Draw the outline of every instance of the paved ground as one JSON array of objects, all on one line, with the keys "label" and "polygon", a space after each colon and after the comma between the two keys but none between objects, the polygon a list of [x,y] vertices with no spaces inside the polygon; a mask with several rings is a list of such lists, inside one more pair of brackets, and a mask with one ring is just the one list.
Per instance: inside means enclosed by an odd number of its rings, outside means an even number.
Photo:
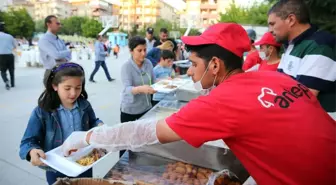
[{"label": "paved ground", "polygon": [[[0,132],[1,149],[0,156],[0,185],[46,185],[44,170],[34,167],[29,163],[20,159],[18,154],[20,141],[27,124],[31,112],[37,104],[37,100],[43,89],[42,78],[44,71],[43,69],[19,67],[16,70],[16,87],[9,91],[5,90],[3,83],[0,80],[0,123],[1,127]],[[121,65],[130,57],[126,48],[122,48],[119,59],[115,59],[111,57],[107,59],[107,65],[110,71],[112,77],[117,79],[116,81],[108,82],[102,69],[97,73],[95,79],[99,83],[87,83],[86,89],[89,95],[89,99],[95,111],[97,116],[107,124],[112,125],[119,122],[120,93],[122,86],[120,79],[120,73]],[[99,177],[103,177],[109,168],[111,168],[118,159],[118,154],[116,153],[94,168],[94,176]],[[77,61],[84,67],[87,77],[93,69],[93,61]]]}]

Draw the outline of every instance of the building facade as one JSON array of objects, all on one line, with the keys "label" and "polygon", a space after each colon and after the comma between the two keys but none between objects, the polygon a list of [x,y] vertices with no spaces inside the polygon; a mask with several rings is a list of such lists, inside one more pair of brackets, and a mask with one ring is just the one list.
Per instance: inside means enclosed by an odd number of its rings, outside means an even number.
[{"label": "building facade", "polygon": [[14,9],[26,9],[29,15],[34,19],[35,13],[34,4],[32,2],[24,0],[14,0],[12,5],[10,6]]},{"label": "building facade", "polygon": [[69,0],[70,4],[71,2],[73,16],[74,15],[79,16],[85,16],[98,19],[102,16],[106,16],[115,15],[119,13],[119,6],[115,4],[113,4],[113,2],[109,0]]},{"label": "building facade", "polygon": [[163,1],[161,0],[121,0],[119,23],[120,21],[120,27],[125,30],[131,30],[135,25],[139,29],[145,28],[149,25],[155,23],[159,19],[166,19],[172,21],[176,20],[176,15],[175,9]]},{"label": "building facade", "polygon": [[71,5],[69,2],[61,0],[14,0],[12,5],[10,6],[14,8],[14,9],[19,8],[25,8],[34,20],[39,20],[43,19],[47,16],[50,15],[54,15],[60,18],[64,18],[68,17],[72,15]]},{"label": "building facade", "polygon": [[218,22],[218,20],[220,17],[220,13],[223,13],[228,6],[230,4],[231,0],[186,0],[186,5],[185,14],[192,15],[196,15],[196,17],[199,17],[199,25],[195,26],[200,28],[204,27],[208,27],[208,26]]}]

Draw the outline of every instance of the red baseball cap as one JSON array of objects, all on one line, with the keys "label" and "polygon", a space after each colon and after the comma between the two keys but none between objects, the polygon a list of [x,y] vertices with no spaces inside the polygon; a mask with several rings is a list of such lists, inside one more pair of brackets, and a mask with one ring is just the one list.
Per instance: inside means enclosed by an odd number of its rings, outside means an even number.
[{"label": "red baseball cap", "polygon": [[270,45],[278,47],[282,46],[281,45],[281,43],[276,42],[275,37],[271,34],[273,33],[267,32],[266,32],[259,41],[256,42],[252,45]]},{"label": "red baseball cap", "polygon": [[195,46],[209,44],[216,44],[231,52],[240,57],[242,57],[244,52],[250,51],[251,47],[250,40],[244,28],[238,24],[234,23],[219,23],[211,26],[206,30],[199,36],[185,36],[180,39],[187,45]]}]

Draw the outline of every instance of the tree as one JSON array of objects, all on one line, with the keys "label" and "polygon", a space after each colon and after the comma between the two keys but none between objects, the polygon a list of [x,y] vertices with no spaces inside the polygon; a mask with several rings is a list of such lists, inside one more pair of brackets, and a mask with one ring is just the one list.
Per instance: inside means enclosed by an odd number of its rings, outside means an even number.
[{"label": "tree", "polygon": [[0,9],[0,22],[1,22],[5,21],[3,20],[4,12],[3,13]]},{"label": "tree", "polygon": [[39,32],[37,33],[42,32],[46,32],[47,29],[46,28],[44,22],[44,20],[38,20],[36,21],[35,22],[35,32]]},{"label": "tree", "polygon": [[158,19],[151,27],[155,28],[154,29],[154,35],[159,35],[160,29],[162,28],[166,28],[168,30],[172,30],[173,25],[172,24],[169,20],[162,19]]},{"label": "tree", "polygon": [[61,19],[62,27],[61,32],[62,34],[71,35],[77,34],[78,35],[82,35],[82,24],[87,23],[85,22],[89,19],[87,17],[71,16],[73,17],[66,18],[62,20]]},{"label": "tree", "polygon": [[24,37],[28,39],[32,37],[35,30],[35,25],[32,18],[31,17],[26,10],[27,9],[20,9],[16,10],[12,9],[8,9],[10,10],[4,13],[3,14],[3,21],[4,21],[6,25],[4,30],[15,37],[20,36]]},{"label": "tree", "polygon": [[262,25],[267,26],[267,13],[271,6],[271,3],[267,2],[254,2],[252,6],[246,8],[240,7],[235,4],[235,0],[232,0],[230,6],[227,8],[225,13],[221,14],[220,13],[220,18],[219,22],[233,22],[241,24],[245,24]]},{"label": "tree", "polygon": [[86,37],[90,37],[93,38],[97,36],[102,29],[102,25],[99,21],[92,19],[87,19],[84,24],[81,25],[82,32],[82,36]]},{"label": "tree", "polygon": [[236,5],[235,0],[232,0],[228,8],[227,8],[225,13],[221,13],[219,22],[231,22],[244,24],[248,22],[248,20],[247,13],[245,9]]}]

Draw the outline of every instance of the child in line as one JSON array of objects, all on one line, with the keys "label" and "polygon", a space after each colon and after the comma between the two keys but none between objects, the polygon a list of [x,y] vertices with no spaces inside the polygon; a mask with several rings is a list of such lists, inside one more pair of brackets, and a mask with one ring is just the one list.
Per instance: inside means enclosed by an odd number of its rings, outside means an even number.
[{"label": "child in line", "polygon": [[113,54],[116,58],[117,60],[118,56],[118,55],[120,48],[118,44],[117,43],[113,50]]},{"label": "child in line", "polygon": [[[53,184],[59,177],[65,177],[67,176],[45,165],[39,158],[46,158],[45,153],[61,145],[70,134],[75,131],[87,131],[96,126],[103,124],[103,122],[96,117],[93,109],[87,99],[88,96],[85,90],[85,83],[84,70],[80,65],[73,63],[66,63],[55,67],[51,71],[44,79],[46,86],[44,91],[38,99],[38,105],[33,111],[28,122],[28,124],[20,145],[20,152],[19,152],[21,159],[30,161],[33,166],[38,166],[46,170],[46,178],[49,185]],[[91,169],[78,176],[81,177],[92,177],[92,171]]]},{"label": "child in line", "polygon": [[[175,56],[173,52],[169,50],[163,50],[161,51],[160,62],[154,68],[153,70],[155,78],[158,82],[159,81],[163,79],[170,79],[174,77],[175,76],[175,72],[172,67]],[[155,93],[153,97],[153,101],[152,102],[153,106],[154,106],[166,96],[168,94],[162,93]]]}]

